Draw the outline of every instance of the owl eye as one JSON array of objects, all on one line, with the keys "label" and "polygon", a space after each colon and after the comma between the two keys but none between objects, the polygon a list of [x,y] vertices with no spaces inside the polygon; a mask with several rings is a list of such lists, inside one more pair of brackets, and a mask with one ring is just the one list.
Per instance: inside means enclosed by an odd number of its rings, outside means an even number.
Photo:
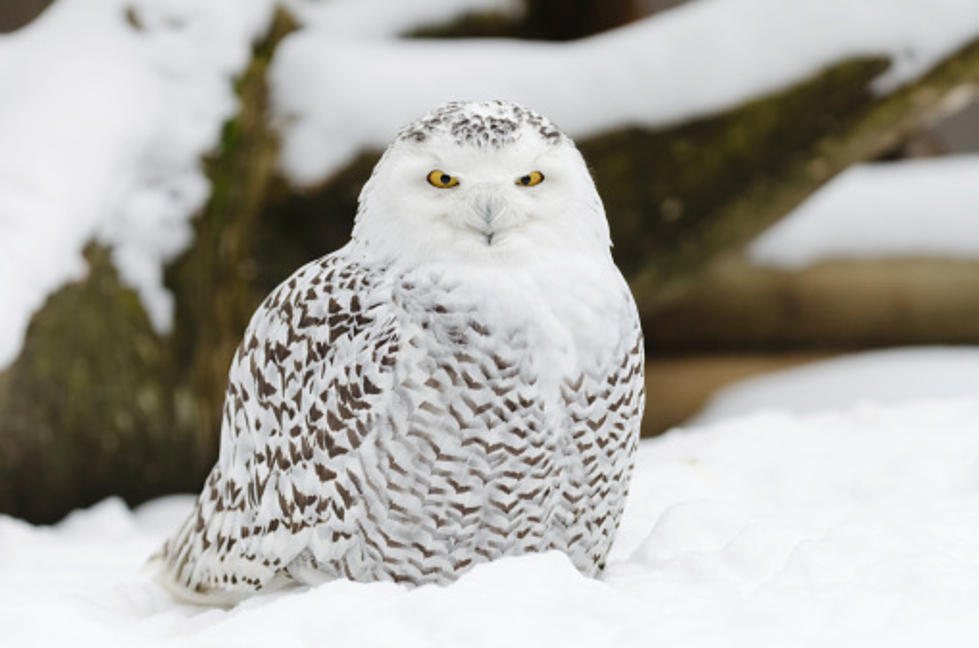
[{"label": "owl eye", "polygon": [[515,180],[517,185],[529,187],[540,184],[544,179],[544,175],[538,171],[534,171]]},{"label": "owl eye", "polygon": [[457,186],[459,182],[458,178],[452,176],[441,170],[437,169],[430,172],[427,177],[428,182],[432,185],[438,188],[449,188]]}]

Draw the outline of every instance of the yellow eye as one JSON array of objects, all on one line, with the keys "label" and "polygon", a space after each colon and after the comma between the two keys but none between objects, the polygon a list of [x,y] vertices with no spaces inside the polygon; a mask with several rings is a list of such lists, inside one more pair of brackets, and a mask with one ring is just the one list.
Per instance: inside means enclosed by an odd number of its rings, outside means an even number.
[{"label": "yellow eye", "polygon": [[450,175],[441,170],[437,169],[430,172],[427,177],[428,182],[432,185],[438,188],[449,188],[457,186],[459,182],[458,178]]},{"label": "yellow eye", "polygon": [[516,184],[522,186],[531,187],[540,184],[544,179],[544,175],[538,171],[534,171],[517,179]]}]

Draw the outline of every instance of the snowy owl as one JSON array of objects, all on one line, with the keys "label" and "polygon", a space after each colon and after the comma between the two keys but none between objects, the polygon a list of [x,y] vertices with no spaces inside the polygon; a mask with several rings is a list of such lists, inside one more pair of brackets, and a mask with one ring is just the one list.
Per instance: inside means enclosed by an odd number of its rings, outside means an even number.
[{"label": "snowy owl", "polygon": [[339,578],[417,584],[450,582],[473,565],[505,556],[559,549],[584,575],[600,575],[618,525],[630,480],[644,402],[642,336],[633,298],[612,259],[605,211],[583,159],[571,140],[541,115],[510,102],[450,102],[401,130],[363,187],[350,243],[298,270],[266,298],[251,319],[231,366],[223,414],[219,457],[189,518],[151,560],[160,581],[176,596],[195,602],[225,604],[293,582],[312,584]]}]

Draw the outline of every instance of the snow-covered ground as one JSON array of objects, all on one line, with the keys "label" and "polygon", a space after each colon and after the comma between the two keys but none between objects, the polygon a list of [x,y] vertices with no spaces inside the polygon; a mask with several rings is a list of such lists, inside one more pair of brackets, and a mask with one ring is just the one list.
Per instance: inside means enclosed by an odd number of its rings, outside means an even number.
[{"label": "snow-covered ground", "polygon": [[[968,646],[979,634],[979,396],[975,389],[979,349],[894,352],[890,366],[868,356],[821,365],[822,383],[792,372],[782,375],[783,393],[766,404],[793,406],[785,391],[812,392],[841,382],[853,393],[867,390],[872,376],[924,374],[949,387],[972,380],[968,397],[954,398],[962,390],[906,390],[901,403],[873,402],[799,414],[774,409],[680,430],[641,444],[633,489],[607,575],[600,582],[581,577],[563,556],[555,553],[512,558],[478,567],[452,586],[409,589],[391,584],[357,584],[341,581],[254,598],[231,610],[201,609],[175,604],[140,571],[143,560],[188,513],[191,496],[166,497],[131,511],[115,499],[75,513],[54,527],[36,527],[0,516],[0,644],[7,646],[53,645],[114,646],[544,646],[772,646]],[[949,375],[934,371],[938,361],[945,361]],[[748,403],[755,401],[748,386],[740,391]],[[830,394],[825,404],[845,402]]]},{"label": "snow-covered ground", "polygon": [[753,264],[788,269],[795,269],[830,259],[905,257],[979,258],[979,154],[857,165],[839,175],[792,212],[761,235],[748,248],[748,256]]},{"label": "snow-covered ground", "polygon": [[[855,407],[867,404],[886,405],[925,399],[979,398],[979,347],[931,347],[923,346],[861,352],[742,380],[717,392],[706,406],[689,422],[693,425],[702,425],[766,410],[780,410],[799,414]],[[979,432],[979,420],[975,429]]]}]

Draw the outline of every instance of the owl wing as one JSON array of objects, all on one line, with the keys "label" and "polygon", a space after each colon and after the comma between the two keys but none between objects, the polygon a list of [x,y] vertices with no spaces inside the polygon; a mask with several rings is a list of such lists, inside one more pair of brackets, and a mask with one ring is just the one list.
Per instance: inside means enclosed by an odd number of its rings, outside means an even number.
[{"label": "owl wing", "polygon": [[285,571],[314,540],[340,553],[356,530],[358,481],[347,470],[357,459],[357,449],[387,409],[386,401],[391,398],[398,341],[395,315],[376,287],[380,272],[348,260],[341,250],[301,268],[267,297],[252,319],[232,362],[223,413],[220,455],[188,520],[151,560],[161,582],[177,596],[195,602],[231,604],[256,591],[272,589],[289,580]]},{"label": "owl wing", "polygon": [[[564,380],[561,389],[574,451],[581,470],[570,472],[565,486],[566,492],[562,503],[569,533],[569,552],[586,573],[597,575],[602,572],[622,515],[634,465],[645,401],[644,376],[644,348],[642,332],[631,296],[626,289],[623,296],[629,306],[629,316],[622,322],[617,345],[608,362],[599,362]],[[580,542],[586,536],[591,542]]]}]

